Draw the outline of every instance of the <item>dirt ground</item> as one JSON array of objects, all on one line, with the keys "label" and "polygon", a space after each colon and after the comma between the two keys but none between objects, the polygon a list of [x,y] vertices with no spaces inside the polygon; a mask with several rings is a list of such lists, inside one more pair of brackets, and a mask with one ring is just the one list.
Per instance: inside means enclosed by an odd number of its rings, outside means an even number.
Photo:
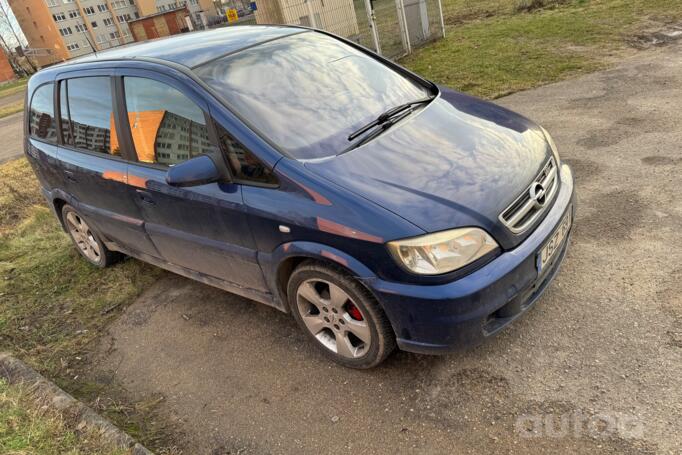
[{"label": "dirt ground", "polygon": [[530,453],[682,453],[682,208],[682,119],[682,46],[672,46],[643,53],[613,69],[503,98],[499,102],[536,120],[553,133],[565,161],[574,167],[580,200],[572,241],[563,269],[535,308],[494,340],[470,352],[441,357],[421,356],[398,352],[379,368],[369,371],[352,371],[327,362],[306,340],[289,317],[274,310],[170,274],[146,292],[113,327],[99,348],[98,374],[101,381],[118,381],[134,396],[163,395],[162,413],[179,428],[178,439],[191,454],[340,453]]}]

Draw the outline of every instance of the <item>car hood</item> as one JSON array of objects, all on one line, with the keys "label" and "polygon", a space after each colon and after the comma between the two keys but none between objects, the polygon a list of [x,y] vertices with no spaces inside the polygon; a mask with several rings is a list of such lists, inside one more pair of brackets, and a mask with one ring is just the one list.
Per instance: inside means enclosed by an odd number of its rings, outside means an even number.
[{"label": "car hood", "polygon": [[306,167],[321,176],[395,213],[427,232],[434,232],[464,226],[479,226],[490,232],[504,249],[513,248],[525,237],[513,235],[498,220],[499,215],[536,177],[551,152],[540,128],[528,119],[492,103],[446,89],[441,89],[441,95],[425,107],[377,138],[358,148],[326,160],[306,162]]}]

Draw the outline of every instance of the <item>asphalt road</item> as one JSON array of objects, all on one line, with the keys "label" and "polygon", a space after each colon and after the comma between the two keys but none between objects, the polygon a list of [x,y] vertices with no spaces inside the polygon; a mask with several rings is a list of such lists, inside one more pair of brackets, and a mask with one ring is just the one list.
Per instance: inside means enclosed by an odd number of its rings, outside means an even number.
[{"label": "asphalt road", "polygon": [[22,148],[23,138],[22,126],[23,120],[23,113],[17,113],[0,119],[0,163],[19,157],[23,152]]},{"label": "asphalt road", "polygon": [[11,94],[12,95],[0,97],[0,107],[4,107],[4,106],[16,103],[20,101],[25,98],[26,94],[25,90],[20,92]]},{"label": "asphalt road", "polygon": [[473,351],[439,358],[398,353],[372,371],[351,371],[329,363],[309,345],[290,318],[274,310],[170,274],[147,291],[113,327],[98,351],[97,380],[119,382],[135,397],[163,394],[162,415],[176,426],[187,453],[215,454],[232,453],[385,453],[412,452],[434,454],[471,453],[682,453],[682,252],[680,236],[682,229],[682,131],[679,110],[682,103],[682,47],[669,47],[641,54],[613,69],[507,97],[498,101],[542,123],[555,137],[563,157],[575,170],[580,201],[572,241],[563,269],[535,308],[496,338]]}]

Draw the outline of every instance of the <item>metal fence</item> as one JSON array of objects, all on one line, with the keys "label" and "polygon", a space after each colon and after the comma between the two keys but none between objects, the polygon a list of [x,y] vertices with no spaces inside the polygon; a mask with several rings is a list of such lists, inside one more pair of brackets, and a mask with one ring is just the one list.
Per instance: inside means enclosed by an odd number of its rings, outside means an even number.
[{"label": "metal fence", "polygon": [[210,28],[240,24],[277,24],[302,25],[325,30],[350,39],[389,58],[396,59],[408,54],[415,48],[444,36],[444,26],[440,0],[255,0],[255,10],[244,11],[237,20],[228,21],[226,16],[215,18],[209,23]]}]

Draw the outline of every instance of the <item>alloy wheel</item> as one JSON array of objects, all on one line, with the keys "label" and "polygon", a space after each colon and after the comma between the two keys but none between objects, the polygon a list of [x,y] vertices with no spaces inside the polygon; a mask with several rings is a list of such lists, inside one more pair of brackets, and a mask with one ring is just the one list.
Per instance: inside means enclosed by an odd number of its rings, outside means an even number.
[{"label": "alloy wheel", "polygon": [[69,211],[66,216],[67,227],[69,232],[77,246],[84,256],[90,260],[96,263],[100,262],[101,254],[99,245],[86,222],[75,212]]},{"label": "alloy wheel", "polygon": [[343,357],[353,359],[361,357],[367,353],[372,341],[371,329],[365,316],[359,308],[342,288],[328,281],[319,279],[310,279],[301,283],[297,291],[296,298],[299,312],[306,327],[321,344],[331,351]]}]

